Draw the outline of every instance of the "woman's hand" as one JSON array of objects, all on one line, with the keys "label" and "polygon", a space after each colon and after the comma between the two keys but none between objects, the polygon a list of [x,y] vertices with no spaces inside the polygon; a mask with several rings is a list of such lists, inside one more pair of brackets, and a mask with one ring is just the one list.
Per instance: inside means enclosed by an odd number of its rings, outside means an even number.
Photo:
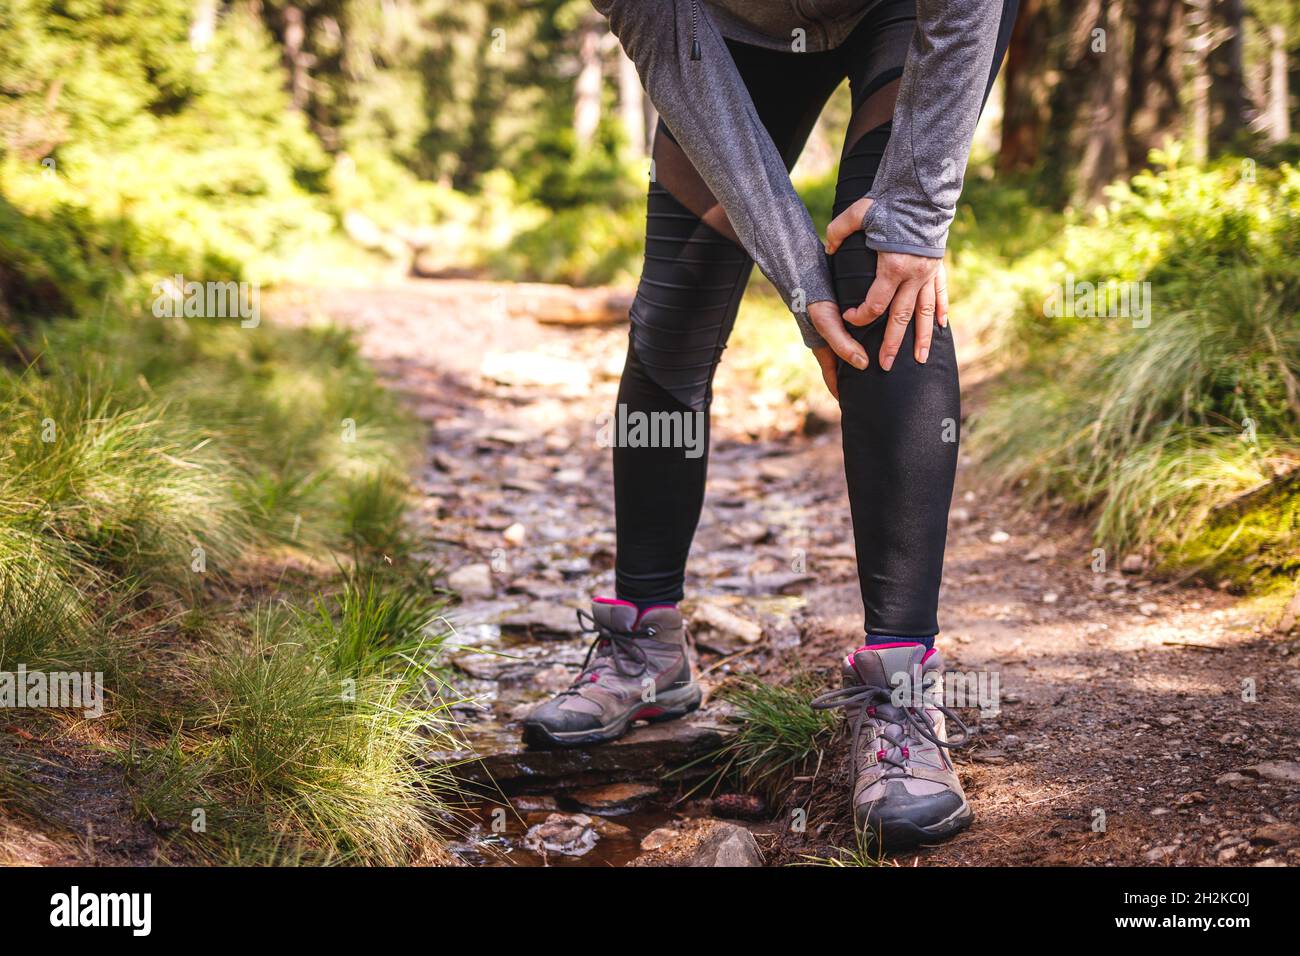
[{"label": "woman's hand", "polygon": [[[888,310],[890,315],[879,357],[882,369],[889,371],[901,346],[907,328],[914,316],[918,318],[914,346],[914,357],[918,363],[925,363],[928,358],[935,319],[942,326],[947,326],[948,304],[945,269],[942,259],[900,253],[878,252],[876,276],[862,305],[844,311],[843,321],[860,327],[872,323]],[[834,254],[849,235],[861,229],[863,220],[872,203],[871,199],[864,197],[835,218],[828,227],[826,249],[828,254]]]},{"label": "woman's hand", "polygon": [[824,381],[833,397],[838,401],[837,368],[837,357],[860,369],[865,369],[869,364],[867,355],[862,346],[849,335],[838,307],[833,301],[818,301],[808,305],[808,317],[813,326],[828,344],[811,350],[819,363]]}]

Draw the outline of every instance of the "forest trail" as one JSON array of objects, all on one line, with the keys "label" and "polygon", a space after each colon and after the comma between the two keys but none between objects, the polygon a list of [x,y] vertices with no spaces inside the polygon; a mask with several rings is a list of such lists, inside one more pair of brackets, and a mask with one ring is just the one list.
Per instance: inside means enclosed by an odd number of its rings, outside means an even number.
[{"label": "forest trail", "polygon": [[[1228,593],[1155,581],[1110,555],[1106,571],[1094,570],[1094,547],[1079,522],[1027,512],[1011,497],[986,492],[970,467],[962,468],[950,528],[939,645],[951,670],[998,676],[1001,709],[995,718],[965,711],[981,733],[954,757],[977,816],[974,827],[946,845],[915,854],[922,864],[1272,864],[1300,862],[1300,658]],[[567,756],[568,764],[518,750],[514,720],[533,700],[567,685],[586,647],[572,616],[594,593],[612,593],[613,538],[607,450],[598,439],[601,413],[613,409],[627,328],[543,326],[519,311],[528,288],[466,280],[410,281],[380,287],[279,292],[274,314],[299,320],[323,316],[357,330],[364,352],[429,428],[429,454],[417,479],[423,495],[420,516],[466,601],[450,615],[460,642],[491,653],[459,653],[455,662],[482,705],[465,710],[470,737],[507,793],[532,793],[514,802],[524,824],[574,803],[554,790],[559,777],[588,788],[619,779],[664,784],[657,765],[708,747],[720,709],[710,703],[689,731],[637,730],[621,750]],[[713,691],[728,674],[752,672],[774,682],[802,669],[830,684],[841,654],[857,644],[861,622],[837,425],[815,418],[808,429],[781,396],[763,393],[724,363],[717,385],[708,496],[690,567],[688,613],[721,625],[695,628],[704,684]],[[809,815],[806,832],[792,832],[785,815],[749,825],[769,863],[849,845],[842,737],[815,777],[789,798]],[[646,830],[709,811],[707,803],[664,806],[672,792],[632,786],[605,802],[619,811],[644,804],[639,813],[609,817],[623,850],[585,858],[608,864],[630,860]],[[514,821],[501,839],[508,863],[542,862],[521,847]],[[589,812],[602,806],[598,795],[576,801]]]}]

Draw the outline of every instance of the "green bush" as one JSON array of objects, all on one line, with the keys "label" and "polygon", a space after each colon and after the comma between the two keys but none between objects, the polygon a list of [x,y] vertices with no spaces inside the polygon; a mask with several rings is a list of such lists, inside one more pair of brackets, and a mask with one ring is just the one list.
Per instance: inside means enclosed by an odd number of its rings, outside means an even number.
[{"label": "green bush", "polygon": [[[1155,546],[1172,565],[1213,566],[1224,572],[1223,556],[1230,554],[1236,577],[1260,582],[1294,569],[1298,533],[1294,506],[1259,500],[1278,519],[1261,521],[1253,508],[1235,516],[1228,532],[1220,528],[1226,509],[1239,495],[1265,486],[1300,463],[1300,171],[1286,164],[1272,168],[1233,158],[1203,169],[1185,164],[1175,150],[1153,157],[1161,168],[1111,188],[1109,204],[1093,218],[1069,225],[1050,256],[1035,256],[1038,276],[1007,330],[1006,353],[1017,360],[994,401],[975,419],[972,436],[978,453],[1004,480],[1095,513],[1097,543],[1118,549]],[[1129,316],[1099,317],[1060,304],[1069,282],[1111,289],[1144,289],[1145,311],[1132,299]],[[1234,546],[1210,548],[1203,537],[1216,527]]]}]

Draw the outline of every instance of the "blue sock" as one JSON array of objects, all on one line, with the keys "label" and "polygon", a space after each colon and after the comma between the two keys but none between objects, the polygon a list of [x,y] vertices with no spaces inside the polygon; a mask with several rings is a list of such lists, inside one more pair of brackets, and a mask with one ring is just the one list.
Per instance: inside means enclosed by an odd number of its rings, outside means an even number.
[{"label": "blue sock", "polygon": [[927,650],[932,650],[937,635],[923,636],[894,636],[882,634],[869,634],[866,639],[868,644],[907,643],[914,643],[923,645]]}]

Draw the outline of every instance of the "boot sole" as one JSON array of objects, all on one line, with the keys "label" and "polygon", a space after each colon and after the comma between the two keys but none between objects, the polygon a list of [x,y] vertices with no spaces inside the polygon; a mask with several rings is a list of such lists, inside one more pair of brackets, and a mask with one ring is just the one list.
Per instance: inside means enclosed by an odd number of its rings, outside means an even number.
[{"label": "boot sole", "polygon": [[523,725],[523,740],[530,747],[537,749],[557,749],[595,745],[619,739],[627,733],[635,721],[640,720],[655,723],[680,718],[698,709],[702,696],[699,685],[693,681],[685,686],[658,693],[653,703],[639,703],[605,726],[581,731],[560,732],[551,730],[539,721],[525,721]]},{"label": "boot sole", "polygon": [[865,842],[871,847],[885,853],[891,853],[940,843],[951,838],[968,827],[973,821],[974,815],[966,801],[961,806],[946,818],[934,824],[923,826],[904,820],[887,821],[882,825],[869,824],[864,834]]}]

